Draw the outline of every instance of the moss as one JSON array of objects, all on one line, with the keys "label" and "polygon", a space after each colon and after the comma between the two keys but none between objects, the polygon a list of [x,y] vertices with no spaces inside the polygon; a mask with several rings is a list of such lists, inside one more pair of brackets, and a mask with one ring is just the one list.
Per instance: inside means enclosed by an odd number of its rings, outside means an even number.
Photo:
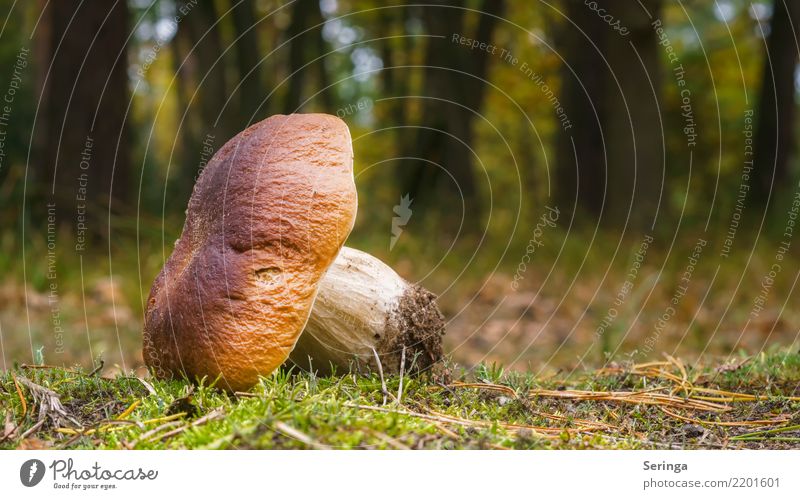
[{"label": "moss", "polygon": [[[795,445],[800,432],[793,429],[800,403],[786,398],[796,394],[800,378],[800,354],[777,350],[752,357],[741,356],[721,365],[687,367],[687,376],[696,386],[764,395],[763,400],[726,403],[731,409],[721,412],[677,411],[698,423],[668,416],[658,405],[626,404],[607,400],[579,400],[527,395],[530,389],[564,390],[629,391],[669,384],[666,380],[642,378],[625,370],[589,371],[565,378],[536,379],[531,373],[507,372],[499,366],[481,366],[469,372],[451,365],[445,371],[457,374],[451,379],[440,379],[432,375],[403,379],[402,401],[398,402],[399,376],[385,379],[390,401],[385,406],[378,374],[318,377],[308,373],[281,370],[265,378],[247,394],[230,395],[206,384],[196,386],[178,381],[146,380],[151,389],[134,376],[118,376],[110,380],[75,369],[15,369],[0,376],[0,418],[9,422],[8,428],[19,427],[0,442],[2,449],[23,447],[175,449],[179,448],[244,449],[364,448],[371,449],[477,449],[692,448],[787,448]],[[13,379],[22,377],[56,392],[73,421],[60,428],[45,424],[21,437],[38,423],[38,408],[29,389],[20,384],[25,401],[24,410]],[[720,426],[713,422],[779,418],[783,422],[757,427]],[[600,429],[579,431],[581,420],[596,423]]]}]

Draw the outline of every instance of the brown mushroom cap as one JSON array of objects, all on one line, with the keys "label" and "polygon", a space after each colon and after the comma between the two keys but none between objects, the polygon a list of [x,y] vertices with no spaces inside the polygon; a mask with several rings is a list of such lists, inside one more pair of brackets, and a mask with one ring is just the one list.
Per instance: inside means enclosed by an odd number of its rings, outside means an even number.
[{"label": "brown mushroom cap", "polygon": [[158,377],[187,376],[191,379],[208,375],[209,382],[221,375],[220,385],[232,390],[245,390],[256,383],[258,375],[267,375],[285,361],[306,324],[321,279],[351,231],[356,214],[357,200],[352,168],[352,146],[348,127],[337,117],[321,114],[275,115],[248,128],[226,143],[212,158],[197,181],[189,203],[185,225],[174,250],[152,286],[145,317],[144,340],[144,360]]}]

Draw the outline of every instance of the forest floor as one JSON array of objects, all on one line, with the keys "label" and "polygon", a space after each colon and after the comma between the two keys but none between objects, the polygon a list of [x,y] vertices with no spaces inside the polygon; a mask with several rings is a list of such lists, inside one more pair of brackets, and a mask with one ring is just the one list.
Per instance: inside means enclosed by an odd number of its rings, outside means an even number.
[{"label": "forest floor", "polygon": [[[606,366],[608,362],[644,362],[660,359],[663,351],[690,364],[706,364],[717,358],[753,354],[777,345],[800,349],[800,309],[790,306],[796,288],[800,254],[785,256],[783,270],[776,278],[769,277],[776,245],[764,240],[753,252],[719,260],[709,245],[704,259],[692,265],[693,246],[685,242],[671,253],[653,245],[640,265],[641,240],[631,236],[620,243],[610,235],[599,239],[590,252],[582,238],[553,234],[553,243],[538,250],[536,259],[515,287],[515,269],[523,250],[512,251],[497,270],[492,259],[479,259],[465,267],[468,256],[454,252],[446,263],[435,267],[430,256],[416,258],[410,249],[408,254],[378,254],[403,276],[439,294],[439,304],[447,320],[445,350],[459,366],[499,363],[509,370],[534,373],[538,377],[554,374],[559,369],[578,372]],[[164,249],[148,247],[133,253],[134,242],[123,238],[112,258],[94,253],[80,260],[67,253],[60,258],[55,276],[47,274],[46,248],[34,245],[27,250],[30,262],[23,267],[18,261],[19,249],[0,241],[0,370],[10,370],[15,362],[90,366],[104,359],[106,376],[134,372],[141,377],[147,374],[141,354],[144,307],[152,281],[163,263]],[[690,283],[684,282],[688,264],[693,266]],[[355,245],[367,249],[377,245]],[[765,277],[772,283],[765,288]]]},{"label": "forest floor", "polygon": [[[514,264],[496,272],[492,261],[468,270],[444,265],[422,284],[438,293],[448,324],[445,338],[448,363],[436,374],[413,379],[385,378],[386,394],[377,374],[324,377],[283,370],[268,377],[247,394],[227,394],[208,386],[151,380],[141,358],[142,311],[152,279],[163,263],[161,249],[131,252],[129,241],[120,241],[112,266],[99,255],[60,263],[56,279],[49,279],[44,257],[33,258],[23,274],[9,245],[0,245],[0,448],[498,448],[800,448],[800,310],[789,305],[797,281],[795,272],[782,272],[774,281],[765,309],[753,314],[774,256],[774,245],[764,242],[752,254],[723,260],[708,259],[698,264],[686,289],[680,285],[693,256],[691,243],[671,253],[652,247],[639,269],[640,239],[626,239],[616,259],[617,241],[601,239],[590,252],[581,238],[572,238],[563,250],[557,240],[542,249],[519,287],[510,288],[519,251],[508,258]],[[393,265],[403,277],[423,279],[426,269],[419,259],[395,255]],[[789,255],[784,268],[800,269],[800,255]],[[661,323],[668,303],[678,302],[665,326]],[[31,247],[29,255],[46,255],[42,247]],[[456,264],[468,260],[454,253]],[[93,372],[102,358],[104,369]]]},{"label": "forest floor", "polygon": [[92,372],[39,365],[18,365],[0,375],[0,448],[121,449],[232,449],[313,448],[374,449],[534,449],[789,448],[800,447],[800,352],[775,349],[752,357],[734,357],[719,365],[687,365],[675,358],[641,364],[609,364],[603,369],[542,377],[483,364],[468,372],[452,363],[418,378],[392,376],[383,380],[375,373],[322,377],[281,369],[245,393],[227,394],[205,383],[195,384],[116,374],[107,378],[99,368]]}]

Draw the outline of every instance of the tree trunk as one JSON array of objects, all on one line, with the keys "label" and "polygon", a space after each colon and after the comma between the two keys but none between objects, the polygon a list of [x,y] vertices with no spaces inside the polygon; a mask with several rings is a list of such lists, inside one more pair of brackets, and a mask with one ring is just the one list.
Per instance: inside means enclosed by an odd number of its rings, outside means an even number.
[{"label": "tree trunk", "polygon": [[[606,38],[612,34],[599,17],[582,3],[565,0],[564,5],[566,21],[555,36],[559,50],[564,60],[561,67],[561,94],[560,99],[572,125],[568,130],[558,130],[555,171],[556,201],[562,211],[569,214],[574,211],[597,219],[600,215],[604,201],[607,154],[604,138],[605,96],[606,78],[600,75],[605,71],[598,50],[603,50]],[[593,47],[589,41],[594,41],[598,48]]]},{"label": "tree trunk", "polygon": [[386,114],[380,117],[379,121],[388,122],[389,126],[398,127],[394,131],[398,151],[404,151],[403,141],[406,134],[403,126],[407,124],[407,108],[406,103],[409,90],[409,78],[412,72],[409,68],[397,67],[409,65],[414,43],[413,37],[407,36],[394,37],[398,33],[405,33],[405,27],[412,15],[413,7],[405,7],[401,9],[384,9],[379,12],[379,26],[383,27],[382,32],[376,32],[373,36],[381,36],[386,37],[380,41],[381,57],[384,67],[379,75],[382,88],[381,94],[384,98],[391,97],[400,97],[386,101],[382,108],[387,108]]},{"label": "tree trunk", "polygon": [[222,108],[228,96],[225,78],[225,60],[222,59],[223,47],[219,30],[218,16],[213,2],[200,2],[185,18],[194,47],[191,52],[197,57],[197,91],[191,103],[192,106],[197,106],[202,124],[225,142],[234,133],[227,127],[228,116],[234,114],[228,109],[224,110],[227,115],[222,115]]},{"label": "tree trunk", "polygon": [[195,117],[196,109],[190,109],[190,98],[195,88],[194,81],[197,70],[196,56],[192,52],[193,41],[189,33],[188,24],[179,25],[171,46],[173,69],[176,76],[174,84],[175,97],[179,127],[177,134],[176,149],[173,156],[177,171],[177,180],[168,183],[169,193],[166,200],[170,208],[179,209],[187,203],[192,191],[199,158],[200,145],[205,128],[199,119]]},{"label": "tree trunk", "polygon": [[[628,228],[648,230],[653,224],[662,183],[664,160],[663,129],[661,125],[660,97],[661,93],[661,56],[657,34],[650,24],[651,18],[644,9],[625,0],[611,0],[604,2],[610,11],[631,33],[624,38],[612,31],[607,38],[606,56],[614,72],[606,86],[606,132],[609,156],[608,212],[604,219],[608,224],[621,227],[628,221]],[[654,20],[660,18],[661,0],[648,0],[642,2]],[[619,86],[612,78],[616,75]]]},{"label": "tree trunk", "polygon": [[401,163],[400,177],[403,195],[409,194],[418,208],[434,204],[443,211],[443,227],[456,230],[463,214],[464,229],[473,232],[480,229],[482,219],[482,209],[474,171],[474,153],[473,144],[474,124],[483,106],[487,84],[485,80],[491,55],[485,51],[473,51],[451,40],[454,34],[462,35],[491,44],[493,32],[504,10],[505,2],[497,0],[485,0],[479,10],[486,14],[481,15],[474,33],[468,33],[465,21],[464,0],[450,0],[447,4],[457,8],[444,8],[427,5],[423,10],[423,19],[429,34],[445,36],[442,38],[430,38],[426,52],[423,89],[420,94],[424,96],[423,115],[412,140],[406,141],[403,157],[410,158]]},{"label": "tree trunk", "polygon": [[785,185],[788,175],[789,159],[793,149],[795,105],[795,69],[798,55],[797,42],[795,37],[798,32],[800,15],[800,4],[791,0],[775,0],[763,72],[758,108],[757,129],[754,147],[753,201],[763,207],[768,205],[774,188]]},{"label": "tree trunk", "polygon": [[44,15],[47,19],[42,26],[49,32],[40,34],[49,41],[41,54],[47,58],[44,64],[51,64],[49,77],[43,84],[43,125],[36,143],[42,147],[39,181],[45,198],[55,204],[56,222],[63,226],[74,225],[77,231],[80,218],[96,233],[105,228],[109,210],[118,211],[129,197],[130,173],[129,142],[125,116],[129,102],[127,68],[128,64],[126,39],[129,33],[129,15],[126,1],[86,0],[64,0],[50,3]]},{"label": "tree trunk", "polygon": [[[307,98],[311,98],[310,102],[321,100],[321,107],[325,112],[334,113],[332,95],[328,87],[328,78],[324,65],[324,55],[326,51],[326,45],[322,35],[322,16],[318,0],[296,0],[292,6],[290,24],[286,34],[289,40],[289,68],[290,76],[284,103],[284,114],[301,112]],[[304,96],[308,72],[313,70],[317,71],[319,87],[315,89],[315,96]],[[309,64],[316,59],[315,63]]]},{"label": "tree trunk", "polygon": [[240,85],[238,90],[239,120],[237,124],[237,130],[242,130],[250,123],[260,120],[268,114],[267,103],[262,101],[266,94],[261,75],[262,69],[259,64],[258,29],[252,1],[241,1],[232,7],[232,15],[237,39],[235,42],[236,62]]},{"label": "tree trunk", "polygon": [[[598,5],[628,30],[626,35],[612,28],[597,13],[578,2],[566,2],[566,16],[584,31],[585,35],[568,21],[560,37],[565,61],[562,90],[564,106],[572,124],[569,129],[560,131],[556,166],[558,198],[568,213],[577,202],[577,210],[595,220],[601,216],[605,226],[647,228],[652,225],[662,183],[663,148],[659,109],[661,70],[657,36],[650,23],[652,18],[641,8],[623,0],[597,0]],[[653,19],[658,18],[662,0],[648,0],[643,2]]]},{"label": "tree trunk", "polygon": [[183,10],[189,12],[182,19],[172,45],[175,56],[175,69],[178,77],[175,83],[178,108],[180,148],[178,174],[171,184],[167,203],[174,207],[185,206],[191,194],[196,178],[209,157],[209,148],[214,149],[225,143],[238,128],[237,102],[231,102],[222,110],[229,96],[225,78],[226,60],[222,58],[223,48],[217,14],[213,2],[199,2],[193,7],[187,0],[183,0]]}]

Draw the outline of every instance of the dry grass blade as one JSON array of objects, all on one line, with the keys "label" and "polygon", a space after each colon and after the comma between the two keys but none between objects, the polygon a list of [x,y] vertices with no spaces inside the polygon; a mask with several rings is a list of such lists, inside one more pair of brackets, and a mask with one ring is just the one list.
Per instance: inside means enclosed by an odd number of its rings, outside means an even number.
[{"label": "dry grass blade", "polygon": [[225,412],[223,408],[217,408],[205,415],[185,425],[160,435],[156,439],[165,440],[183,432],[184,431],[190,428],[202,425],[214,420],[222,418]]},{"label": "dry grass blade", "polygon": [[5,415],[5,420],[2,437],[0,435],[0,442],[4,442],[5,440],[13,438],[13,437],[19,427],[14,423],[10,410]]},{"label": "dry grass blade", "polygon": [[[135,401],[116,419],[99,421],[88,427],[76,428],[56,428],[55,432],[76,437],[90,436],[100,432],[112,432],[125,429],[131,426],[136,426],[143,429],[149,424],[169,422],[173,426],[181,423],[176,420],[186,416],[186,413],[178,413],[163,417],[151,419],[143,421],[130,421],[122,418],[128,417],[139,404],[141,401]],[[136,443],[145,435],[152,434],[151,432],[146,432]],[[70,438],[70,443],[74,440]]]},{"label": "dry grass blade", "polygon": [[103,359],[100,359],[98,366],[95,367],[91,372],[87,374],[88,378],[96,375],[103,369],[105,362]]},{"label": "dry grass blade", "polygon": [[145,380],[142,378],[137,376],[136,379],[146,388],[150,395],[154,396],[158,396],[153,386]]},{"label": "dry grass blade", "polygon": [[118,420],[122,420],[126,418],[141,404],[141,400],[136,400],[124,411],[117,417]]},{"label": "dry grass blade", "polygon": [[152,436],[162,431],[172,428],[181,424],[180,421],[171,420],[164,423],[140,435],[137,439],[132,442],[125,444],[126,448],[130,449],[134,449],[140,442],[149,440]]},{"label": "dry grass blade", "polygon": [[671,356],[672,355],[664,354],[668,361],[670,365],[674,366],[679,371],[681,375],[681,379],[684,383],[688,382],[688,375],[685,367],[682,361]]},{"label": "dry grass blade", "polygon": [[556,390],[535,389],[529,392],[529,396],[582,400],[599,400],[619,402],[631,404],[660,405],[670,406],[679,408],[718,412],[722,412],[730,410],[728,406],[694,398],[684,398],[658,392],[664,388],[657,388],[652,390],[638,391],[614,391]]},{"label": "dry grass blade", "polygon": [[671,392],[673,395],[682,390],[687,397],[690,396],[692,385],[689,381],[686,369],[682,361],[667,354],[664,354],[668,361],[677,368],[681,375],[676,382],[676,385]]},{"label": "dry grass blade", "polygon": [[188,414],[184,412],[180,412],[166,416],[160,417],[147,420],[140,422],[144,425],[156,423],[161,423],[171,421],[173,421],[184,417]]},{"label": "dry grass blade", "polygon": [[[557,421],[571,422],[583,427],[588,430],[597,429],[617,430],[615,426],[600,422],[586,420],[536,411],[525,404],[529,413],[545,418]],[[467,383],[457,382],[449,385],[454,388],[474,388],[483,389],[500,392],[518,400],[521,400],[513,389],[507,386],[497,384],[481,383]]]},{"label": "dry grass blade", "polygon": [[123,420],[105,420],[92,424],[91,426],[79,428],[57,428],[54,430],[58,433],[69,435],[89,436],[98,432],[119,430],[131,426],[143,426],[139,422]]},{"label": "dry grass blade", "polygon": [[659,406],[659,409],[670,416],[683,421],[701,425],[727,426],[731,427],[752,426],[766,426],[783,424],[790,420],[788,417],[762,420],[730,421],[706,421],[677,414],[669,410],[662,406]]},{"label": "dry grass blade", "polygon": [[560,427],[546,427],[496,421],[484,421],[467,419],[441,413],[431,410],[429,413],[447,422],[476,427],[490,427],[496,425],[508,431],[530,431],[536,436],[544,438],[559,438],[566,432],[592,433],[597,431],[601,428],[596,427],[578,428],[573,429]]},{"label": "dry grass blade", "polygon": [[61,403],[60,397],[56,392],[32,382],[23,376],[19,376],[15,378],[29,389],[34,399],[39,404],[38,411],[38,421],[42,422],[48,417],[55,427],[63,426],[64,421],[69,421],[79,427],[80,423],[70,416]]},{"label": "dry grass blade", "polygon": [[645,369],[650,368],[662,368],[667,367],[671,365],[671,363],[667,361],[651,361],[653,362],[642,363],[634,365],[633,368]]},{"label": "dry grass blade", "polygon": [[[732,392],[710,388],[694,387],[693,390],[699,393],[704,393],[718,395],[717,397],[708,397],[696,396],[695,398],[707,400],[726,402],[751,401],[761,401],[770,400],[770,396],[757,395],[745,393]],[[781,399],[789,401],[800,401],[800,397],[792,396],[780,396]]]},{"label": "dry grass blade", "polygon": [[511,388],[507,386],[497,384],[481,383],[469,383],[457,382],[449,385],[454,388],[476,388],[489,390],[501,392],[513,398],[517,398],[516,392]]},{"label": "dry grass blade", "polygon": [[377,352],[374,347],[372,349],[373,353],[376,361],[379,373],[380,378],[383,397],[383,405],[386,405],[387,402],[388,392],[385,380],[381,361]]},{"label": "dry grass blade", "polygon": [[46,420],[42,419],[32,426],[21,435],[20,435],[19,439],[23,441],[29,436],[36,432],[37,431],[44,425],[45,421]]},{"label": "dry grass blade", "polygon": [[537,416],[548,419],[570,423],[573,423],[587,430],[600,429],[616,431],[620,431],[618,427],[613,425],[597,421],[592,421],[571,417],[537,411],[529,409],[529,412]]},{"label": "dry grass blade", "polygon": [[277,421],[274,426],[276,430],[283,434],[301,442],[310,447],[318,450],[331,449],[331,447],[320,443],[316,441],[306,434],[284,422]]},{"label": "dry grass blade", "polygon": [[[636,375],[652,379],[662,379],[670,381],[676,385],[671,391],[671,395],[683,389],[687,397],[695,400],[726,403],[748,401],[768,400],[770,396],[733,392],[697,386],[688,380],[688,375],[684,364],[678,359],[667,356],[671,360],[668,362],[654,362],[634,365],[630,368],[612,367],[601,369],[597,373],[606,374],[619,374],[623,373]],[[782,396],[781,399],[792,401],[800,401],[800,397]],[[673,374],[667,370],[671,367],[675,368],[680,372],[680,376]],[[711,396],[696,395],[697,393],[715,395]]]},{"label": "dry grass blade", "polygon": [[27,404],[16,376],[15,376],[13,372],[11,373],[15,388],[21,404],[22,409],[22,413],[20,417],[21,419],[25,417],[27,413]]},{"label": "dry grass blade", "polygon": [[399,383],[397,399],[397,404],[402,405],[403,386],[404,376],[405,363],[406,353],[406,347],[404,344],[401,352],[400,369],[399,375],[400,379]]},{"label": "dry grass blade", "polygon": [[395,449],[400,450],[411,450],[411,448],[394,438],[388,435],[383,432],[373,429],[368,429],[369,433],[370,433],[383,442]]},{"label": "dry grass blade", "polygon": [[258,395],[250,392],[234,391],[234,395],[239,398],[258,398]]},{"label": "dry grass blade", "polygon": [[438,422],[433,422],[434,426],[436,426],[439,431],[451,438],[455,440],[461,440],[461,437],[456,433],[450,430],[442,424]]}]

